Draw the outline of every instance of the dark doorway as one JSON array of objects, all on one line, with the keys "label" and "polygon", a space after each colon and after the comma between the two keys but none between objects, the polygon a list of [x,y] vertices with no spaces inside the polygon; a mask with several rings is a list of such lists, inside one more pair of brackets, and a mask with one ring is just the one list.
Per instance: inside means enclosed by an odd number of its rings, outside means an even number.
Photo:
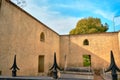
[{"label": "dark doorway", "polygon": [[91,55],[83,55],[83,66],[86,67],[91,66]]},{"label": "dark doorway", "polygon": [[44,72],[44,55],[39,55],[38,60],[38,72]]}]

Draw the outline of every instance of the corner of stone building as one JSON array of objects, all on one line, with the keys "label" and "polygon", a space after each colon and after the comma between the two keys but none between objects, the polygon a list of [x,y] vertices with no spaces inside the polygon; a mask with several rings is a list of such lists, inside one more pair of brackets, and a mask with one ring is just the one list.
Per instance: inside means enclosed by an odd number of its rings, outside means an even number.
[{"label": "corner of stone building", "polygon": [[0,13],[1,11],[3,0],[0,0]]},{"label": "corner of stone building", "polygon": [[120,44],[120,30],[118,33],[118,38]]},{"label": "corner of stone building", "polygon": [[0,0],[0,12],[1,10],[2,4],[5,2],[10,2],[12,0]]},{"label": "corner of stone building", "polygon": [[1,10],[2,1],[3,0],[0,0],[0,8]]},{"label": "corner of stone building", "polygon": [[119,50],[120,52],[120,30],[118,33],[118,38]]},{"label": "corner of stone building", "polygon": [[8,2],[11,0],[6,0]]}]

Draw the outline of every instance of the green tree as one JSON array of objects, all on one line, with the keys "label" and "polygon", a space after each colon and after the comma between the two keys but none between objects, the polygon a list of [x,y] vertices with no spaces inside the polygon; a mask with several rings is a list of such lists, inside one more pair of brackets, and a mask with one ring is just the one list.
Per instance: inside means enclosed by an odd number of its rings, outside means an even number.
[{"label": "green tree", "polygon": [[86,18],[79,20],[75,28],[70,31],[69,34],[85,34],[92,33],[105,32],[108,30],[108,25],[106,22],[104,25],[102,24],[100,19],[98,18],[97,18],[90,17]]}]

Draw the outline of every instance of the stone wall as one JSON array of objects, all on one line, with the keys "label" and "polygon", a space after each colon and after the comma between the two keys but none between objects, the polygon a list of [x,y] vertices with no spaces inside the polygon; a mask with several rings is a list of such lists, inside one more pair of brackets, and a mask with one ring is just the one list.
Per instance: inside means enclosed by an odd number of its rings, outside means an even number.
[{"label": "stone wall", "polygon": [[[38,73],[38,59],[39,55],[44,55],[44,68],[45,74],[47,73],[50,67],[53,63],[53,56],[55,51],[57,54],[57,59],[59,64],[59,35],[55,32],[39,21],[21,9],[11,2],[6,2],[6,0],[3,0],[2,3],[0,14],[0,71],[2,71],[2,75],[11,75],[11,71],[9,70],[12,65],[13,61],[13,58],[16,53],[17,57],[17,62],[18,66],[20,69],[20,71],[18,71],[18,75],[30,75],[34,76],[41,75],[41,73]],[[45,41],[44,42],[40,41],[40,35],[43,31],[45,39]]]},{"label": "stone wall", "polygon": [[[112,50],[114,54],[115,60],[118,66],[120,67],[119,59],[120,57],[119,51],[120,43],[120,34],[119,32],[109,33],[98,33],[94,34],[74,35],[60,35],[55,32],[48,27],[20,8],[8,0],[0,0],[2,3],[0,10],[0,71],[2,75],[11,75],[11,71],[9,70],[12,65],[14,56],[16,53],[17,57],[17,63],[20,70],[18,73],[19,76],[31,76],[46,75],[48,72],[53,63],[53,58],[54,52],[56,52],[58,65],[59,63],[62,68],[69,67],[83,67],[83,55],[91,55],[91,67],[96,68],[106,68],[109,66],[110,62],[110,51]],[[39,56],[44,56],[44,70],[43,74],[38,72],[39,63]],[[43,33],[45,39],[41,41],[40,36],[41,38],[41,33]],[[88,40],[89,44],[85,45],[83,44],[85,40]]]},{"label": "stone wall", "polygon": [[[103,33],[91,34],[77,35],[73,35],[69,36],[67,35],[61,36],[60,41],[61,41],[60,44],[61,45],[60,48],[62,50],[60,50],[62,54],[60,56],[60,60],[63,62],[59,64],[63,67],[65,66],[65,63],[62,63],[65,61],[64,56],[64,54],[67,54],[67,67],[83,67],[83,55],[91,55],[91,66],[94,68],[107,68],[109,66],[110,62],[110,51],[112,50],[114,54],[115,58],[116,61],[118,66],[120,66],[119,59],[120,55],[119,54],[119,47],[118,43],[119,44],[118,34],[117,32],[115,33]],[[89,45],[83,45],[84,40],[86,40],[87,39],[89,41]]]}]

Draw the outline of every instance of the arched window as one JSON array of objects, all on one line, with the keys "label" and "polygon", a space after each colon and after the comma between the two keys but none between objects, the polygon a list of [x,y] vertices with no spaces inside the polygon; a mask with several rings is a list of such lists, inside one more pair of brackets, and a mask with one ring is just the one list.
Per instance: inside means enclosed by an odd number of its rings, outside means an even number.
[{"label": "arched window", "polygon": [[45,40],[45,36],[43,32],[40,34],[40,41],[44,42]]},{"label": "arched window", "polygon": [[89,45],[89,41],[86,39],[83,41],[83,45]]}]

